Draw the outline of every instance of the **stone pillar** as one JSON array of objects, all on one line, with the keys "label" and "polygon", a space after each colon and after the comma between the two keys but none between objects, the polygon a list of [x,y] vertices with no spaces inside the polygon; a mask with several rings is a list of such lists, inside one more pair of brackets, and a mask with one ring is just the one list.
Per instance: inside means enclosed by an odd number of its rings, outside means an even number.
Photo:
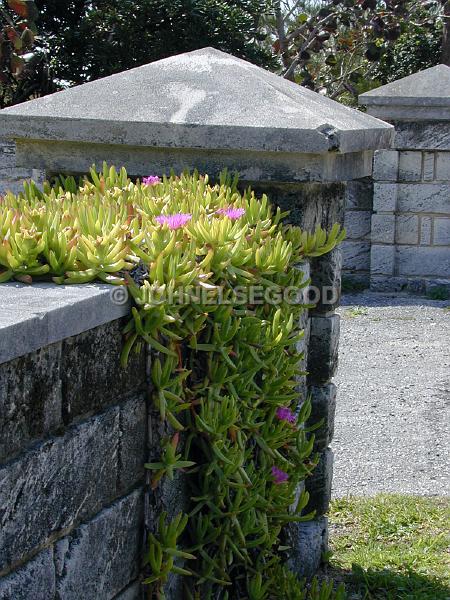
[{"label": "stone pillar", "polygon": [[[16,141],[18,165],[43,169],[48,173],[86,173],[94,162],[99,165],[105,160],[119,167],[124,165],[132,177],[195,168],[215,179],[224,168],[237,173],[242,184],[268,194],[271,201],[290,211],[290,221],[310,230],[319,224],[326,228],[343,221],[345,182],[371,176],[373,150],[391,146],[392,126],[346,107],[234,57],[209,48],[167,59],[1,111],[0,124],[5,134]],[[310,509],[317,512],[317,520],[297,528],[292,556],[294,567],[301,574],[313,574],[326,544],[326,513],[330,497],[332,455],[328,447],[332,434],[336,389],[330,382],[336,368],[339,330],[339,319],[334,313],[338,298],[327,304],[322,296],[311,317],[311,336],[302,347],[310,374],[306,383],[313,398],[312,422],[325,416],[325,424],[318,433],[315,449],[322,454],[319,466],[307,485],[311,495]],[[338,289],[340,285],[340,251],[310,263],[313,285]],[[152,528],[154,501],[147,501],[147,527]],[[167,490],[165,502],[170,504],[173,490]],[[156,429],[151,421],[150,432]]]},{"label": "stone pillar", "polygon": [[406,290],[423,293],[437,287],[450,288],[450,66],[439,65],[372,91],[360,96],[360,103],[366,105],[368,113],[384,119],[396,126],[394,150],[380,150],[375,153],[373,177],[374,183],[374,195],[371,240],[371,287],[375,290]]}]

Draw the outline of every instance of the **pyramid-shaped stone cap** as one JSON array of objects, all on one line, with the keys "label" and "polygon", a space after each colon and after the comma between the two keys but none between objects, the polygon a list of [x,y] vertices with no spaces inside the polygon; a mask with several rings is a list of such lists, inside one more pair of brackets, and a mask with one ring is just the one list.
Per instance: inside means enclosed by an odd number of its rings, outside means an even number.
[{"label": "pyramid-shaped stone cap", "polygon": [[359,96],[359,103],[366,106],[369,113],[388,117],[391,110],[394,119],[397,115],[411,118],[415,116],[424,118],[450,120],[450,67],[442,64],[427,69],[367,92]]},{"label": "pyramid-shaped stone cap", "polygon": [[247,62],[212,48],[200,50],[175,56],[0,111],[0,130],[2,135],[19,139],[83,142],[143,147],[251,150],[308,153],[335,151],[346,153],[390,146],[392,133],[389,125],[297,85]]}]

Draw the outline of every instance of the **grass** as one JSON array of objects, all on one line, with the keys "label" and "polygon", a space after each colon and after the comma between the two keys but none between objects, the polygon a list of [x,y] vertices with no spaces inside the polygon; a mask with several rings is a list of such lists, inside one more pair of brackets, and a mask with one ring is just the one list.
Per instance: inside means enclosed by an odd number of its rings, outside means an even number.
[{"label": "grass", "polygon": [[445,286],[436,286],[432,288],[426,293],[427,297],[433,300],[448,300],[450,297],[450,293],[447,287]]},{"label": "grass", "polygon": [[326,576],[345,582],[349,600],[450,600],[450,562],[448,530],[450,521],[450,503],[449,499],[382,494],[374,497],[340,499],[333,501],[330,513],[331,529],[330,533],[332,556]]}]

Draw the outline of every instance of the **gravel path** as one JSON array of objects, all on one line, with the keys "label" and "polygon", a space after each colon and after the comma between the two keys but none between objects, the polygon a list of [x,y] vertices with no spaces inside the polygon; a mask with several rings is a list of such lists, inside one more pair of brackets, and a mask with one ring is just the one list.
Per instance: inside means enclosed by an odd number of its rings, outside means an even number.
[{"label": "gravel path", "polygon": [[409,296],[364,293],[344,296],[340,311],[341,317],[341,337],[339,369],[335,380],[338,386],[338,400],[335,436],[332,445],[335,455],[333,496],[358,495],[369,495],[381,492],[394,492],[427,495],[450,495],[450,310],[445,309],[450,303]]}]

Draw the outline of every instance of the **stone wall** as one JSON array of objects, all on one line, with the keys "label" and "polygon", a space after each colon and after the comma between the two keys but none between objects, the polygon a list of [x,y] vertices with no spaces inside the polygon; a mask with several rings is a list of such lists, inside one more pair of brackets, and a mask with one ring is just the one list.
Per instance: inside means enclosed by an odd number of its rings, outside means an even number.
[{"label": "stone wall", "polygon": [[343,262],[343,278],[352,285],[369,287],[370,278],[371,223],[373,208],[373,183],[371,179],[368,178],[349,182],[346,187],[345,218],[346,238],[342,244]]},{"label": "stone wall", "polygon": [[132,357],[127,369],[122,368],[119,361],[122,337],[123,320],[117,320],[0,364],[0,505],[0,600],[44,600],[61,599],[105,600],[137,597],[139,587],[135,582],[139,574],[144,528],[143,466],[147,452],[147,410],[145,357]]},{"label": "stone wall", "polygon": [[23,189],[23,181],[27,179],[32,179],[38,183],[43,182],[43,174],[39,169],[21,168],[16,166],[16,152],[14,142],[0,138],[0,195],[12,190],[15,194]]},{"label": "stone wall", "polygon": [[[374,212],[372,224],[371,287],[376,290],[406,290],[424,292],[435,286],[450,286],[450,150],[420,150],[420,140],[414,136],[414,127],[412,123],[406,141],[404,124],[402,124],[402,137],[397,137],[397,150],[381,150],[376,153],[374,161]],[[432,136],[427,147],[434,145]],[[434,137],[436,146],[439,139]],[[450,126],[442,124],[443,128]]]}]

